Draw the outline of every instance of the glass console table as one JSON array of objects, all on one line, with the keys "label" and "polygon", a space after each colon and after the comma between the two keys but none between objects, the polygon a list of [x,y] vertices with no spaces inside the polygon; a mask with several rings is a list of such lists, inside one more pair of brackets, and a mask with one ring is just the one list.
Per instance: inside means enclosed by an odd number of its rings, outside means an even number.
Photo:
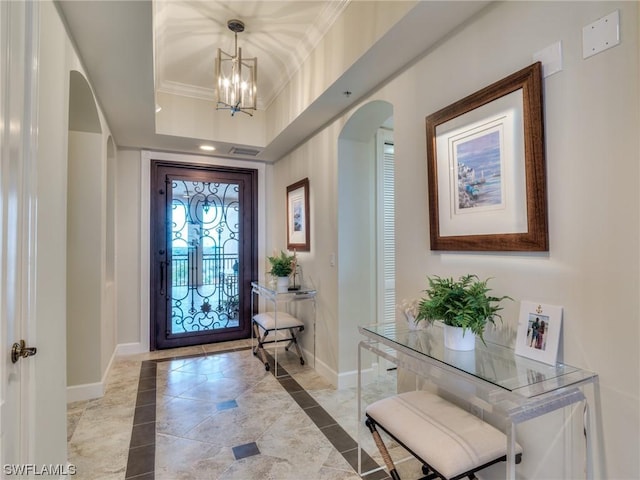
[{"label": "glass console table", "polygon": [[[278,378],[278,336],[277,332],[278,328],[278,307],[281,303],[287,312],[298,318],[306,324],[311,324],[313,331],[312,347],[313,363],[315,369],[315,336],[316,291],[315,289],[304,285],[292,290],[279,291],[275,283],[265,280],[252,282],[251,311],[252,316],[258,313],[257,306],[254,301],[255,297],[261,298],[271,304],[274,315],[274,348],[274,375]],[[290,311],[299,301],[309,301],[311,304],[312,311],[309,319],[305,322],[304,319],[298,317],[299,313]],[[252,351],[254,347],[254,335],[252,326]]]},{"label": "glass console table", "polygon": [[358,345],[358,421],[363,422],[362,393],[362,351],[369,351],[427,380],[432,384],[482,410],[506,418],[507,456],[507,478],[515,479],[515,425],[578,402],[584,402],[584,428],[586,440],[587,478],[593,478],[591,455],[591,431],[588,403],[581,387],[591,384],[596,390],[598,378],[597,374],[564,364],[550,365],[516,355],[513,349],[488,342],[484,344],[479,338],[474,351],[455,351],[444,348],[442,324],[437,322],[423,330],[411,330],[404,324],[389,323],[359,326],[359,331],[365,338]]}]

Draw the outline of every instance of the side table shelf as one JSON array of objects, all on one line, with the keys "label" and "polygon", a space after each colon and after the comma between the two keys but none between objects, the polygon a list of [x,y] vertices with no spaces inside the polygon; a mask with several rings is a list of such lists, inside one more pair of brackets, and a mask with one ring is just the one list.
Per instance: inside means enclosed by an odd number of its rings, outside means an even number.
[{"label": "side table shelf", "polygon": [[[279,377],[278,367],[278,344],[291,345],[291,337],[277,339],[279,334],[285,331],[290,332],[291,325],[285,320],[293,317],[301,322],[306,327],[310,327],[313,331],[312,347],[313,365],[315,369],[316,329],[316,290],[305,286],[295,290],[278,291],[275,284],[265,281],[253,281],[252,286],[251,304],[252,326],[252,352],[256,355],[256,347],[261,347],[261,343],[274,343],[274,376]],[[254,332],[254,318],[259,312],[260,297],[265,301],[265,305],[270,304],[272,309],[267,308],[267,312],[271,312],[269,330],[273,332],[273,339],[268,342],[261,342]],[[306,318],[300,318],[296,312],[292,313],[292,309],[297,308],[298,303],[303,301],[311,304],[311,314]],[[303,355],[299,353],[300,361],[304,364]]]}]

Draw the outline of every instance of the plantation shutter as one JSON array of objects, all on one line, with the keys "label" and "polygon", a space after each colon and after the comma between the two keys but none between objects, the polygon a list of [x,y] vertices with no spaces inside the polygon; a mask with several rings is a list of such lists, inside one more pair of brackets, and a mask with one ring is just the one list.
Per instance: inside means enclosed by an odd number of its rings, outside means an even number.
[{"label": "plantation shutter", "polygon": [[384,131],[382,146],[381,176],[381,187],[382,231],[381,240],[383,296],[382,317],[384,322],[395,322],[395,306],[396,302],[395,295],[395,191],[394,168],[394,146],[391,132]]}]

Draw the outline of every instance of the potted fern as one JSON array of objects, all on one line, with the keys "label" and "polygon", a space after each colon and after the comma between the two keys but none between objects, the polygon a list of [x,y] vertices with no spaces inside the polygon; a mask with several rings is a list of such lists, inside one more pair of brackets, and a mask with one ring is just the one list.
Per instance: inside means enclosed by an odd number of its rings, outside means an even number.
[{"label": "potted fern", "polygon": [[288,255],[283,251],[281,251],[279,256],[273,256],[267,257],[271,265],[270,274],[277,278],[277,290],[281,292],[288,290],[289,282],[289,276],[292,272],[294,267],[295,255]]},{"label": "potted fern", "polygon": [[477,275],[470,274],[462,276],[457,280],[436,276],[428,277],[429,288],[425,292],[428,297],[421,299],[418,310],[417,320],[424,320],[430,322],[440,319],[445,325],[445,347],[458,350],[471,350],[475,348],[475,337],[478,336],[484,342],[483,334],[487,322],[494,324],[496,318],[502,318],[498,313],[501,309],[500,301],[511,298],[507,296],[497,297],[489,294],[490,290],[487,285],[489,279],[480,280]]}]

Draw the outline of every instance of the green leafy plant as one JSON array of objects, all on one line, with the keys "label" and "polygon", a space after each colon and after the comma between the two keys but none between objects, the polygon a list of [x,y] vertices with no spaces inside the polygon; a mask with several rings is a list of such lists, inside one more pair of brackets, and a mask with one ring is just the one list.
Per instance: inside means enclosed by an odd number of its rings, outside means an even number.
[{"label": "green leafy plant", "polygon": [[275,256],[267,257],[271,265],[271,269],[269,273],[276,277],[287,277],[292,273],[293,269],[293,262],[295,258],[295,255],[288,256],[285,252],[281,251],[280,256]]},{"label": "green leafy plant", "polygon": [[503,318],[497,313],[502,309],[500,302],[511,298],[507,296],[497,297],[489,294],[490,290],[487,286],[489,279],[481,280],[475,275],[469,275],[461,276],[457,281],[452,278],[443,278],[438,276],[428,277],[429,288],[424,291],[428,296],[420,300],[417,319],[431,322],[439,320],[450,326],[459,327],[469,330],[480,337],[484,343],[483,334],[487,322],[495,323],[495,318]]}]

